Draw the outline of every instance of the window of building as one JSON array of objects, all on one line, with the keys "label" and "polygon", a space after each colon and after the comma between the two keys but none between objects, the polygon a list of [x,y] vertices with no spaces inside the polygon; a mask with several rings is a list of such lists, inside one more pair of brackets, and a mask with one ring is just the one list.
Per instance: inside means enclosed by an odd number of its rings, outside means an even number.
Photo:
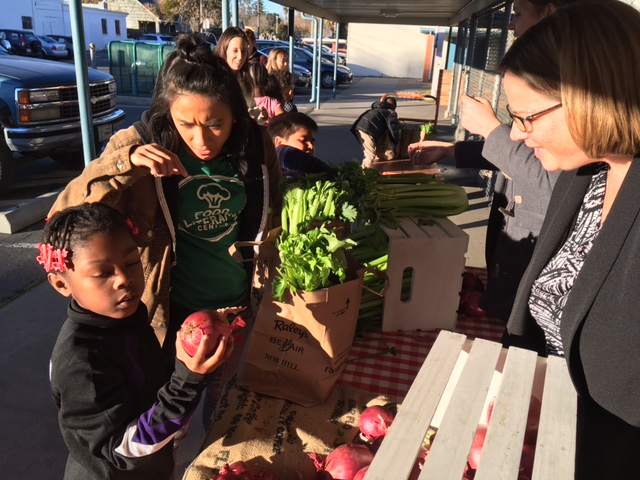
[{"label": "window of building", "polygon": [[22,29],[31,30],[33,29],[33,22],[32,17],[26,16],[22,16]]},{"label": "window of building", "polygon": [[115,33],[118,37],[119,36],[121,35],[120,28],[120,22],[119,20],[115,20]]},{"label": "window of building", "polygon": [[107,33],[108,35],[107,20],[105,19],[101,19],[102,27],[102,33],[106,35]]}]

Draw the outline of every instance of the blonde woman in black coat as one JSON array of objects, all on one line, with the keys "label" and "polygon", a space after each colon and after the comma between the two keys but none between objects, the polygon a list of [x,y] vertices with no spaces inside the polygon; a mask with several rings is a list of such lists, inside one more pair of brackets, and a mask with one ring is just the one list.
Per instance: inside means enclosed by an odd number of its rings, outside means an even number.
[{"label": "blonde woman in black coat", "polygon": [[534,254],[520,285],[507,327],[510,345],[525,346],[544,354],[566,356],[570,375],[579,396],[576,471],[576,479],[609,479],[638,478],[637,455],[640,447],[640,301],[638,276],[640,272],[640,153],[640,51],[640,12],[627,4],[612,0],[586,0],[560,9],[531,28],[515,42],[500,64],[513,123],[510,138],[524,141],[547,170],[560,172]]}]

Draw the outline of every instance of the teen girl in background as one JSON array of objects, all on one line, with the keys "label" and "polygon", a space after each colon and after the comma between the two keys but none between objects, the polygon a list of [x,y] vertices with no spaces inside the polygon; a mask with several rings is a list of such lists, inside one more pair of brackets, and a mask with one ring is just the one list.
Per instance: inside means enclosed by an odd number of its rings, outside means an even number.
[{"label": "teen girl in background", "polygon": [[254,98],[254,84],[249,71],[249,42],[246,33],[241,29],[237,27],[229,27],[221,35],[215,49],[215,54],[224,59],[233,72],[240,86],[251,117],[261,124],[267,120],[268,116],[262,107],[257,107]]},{"label": "teen girl in background", "polygon": [[[228,253],[229,246],[239,240],[261,240],[271,227],[271,220],[280,207],[280,169],[271,139],[264,138],[258,125],[249,117],[242,90],[225,61],[215,55],[207,44],[196,36],[184,34],[176,38],[176,50],[169,54],[160,71],[150,108],[135,125],[114,134],[100,157],[92,162],[60,194],[51,211],[88,202],[100,201],[115,207],[132,220],[141,233],[137,238],[146,281],[142,299],[149,311],[149,319],[163,345],[166,358],[171,361],[174,355],[174,338],[183,320],[193,311],[248,305],[251,273],[247,266],[236,262]],[[235,372],[239,361],[240,348],[216,373],[216,381],[210,384],[205,405],[205,425],[209,422],[216,401],[226,382]],[[245,318],[250,328],[252,318]]]}]

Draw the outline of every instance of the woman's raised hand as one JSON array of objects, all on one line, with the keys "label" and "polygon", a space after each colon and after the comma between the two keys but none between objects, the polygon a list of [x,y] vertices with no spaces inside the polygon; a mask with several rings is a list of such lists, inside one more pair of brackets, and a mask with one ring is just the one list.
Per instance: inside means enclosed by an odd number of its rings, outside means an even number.
[{"label": "woman's raised hand", "polygon": [[477,135],[487,138],[494,129],[501,125],[501,123],[496,116],[490,102],[483,98],[464,95],[460,101],[461,112],[460,115],[460,125],[471,133]]},{"label": "woman's raised hand", "polygon": [[162,177],[176,175],[187,176],[187,171],[180,161],[177,155],[158,144],[153,143],[139,146],[131,153],[130,158],[132,164],[139,167],[144,167],[148,169],[153,176]]}]

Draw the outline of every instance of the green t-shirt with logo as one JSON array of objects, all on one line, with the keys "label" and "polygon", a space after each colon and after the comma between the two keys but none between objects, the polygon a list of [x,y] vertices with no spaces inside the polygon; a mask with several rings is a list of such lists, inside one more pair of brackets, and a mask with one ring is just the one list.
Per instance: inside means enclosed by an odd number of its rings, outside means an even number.
[{"label": "green t-shirt with logo", "polygon": [[238,238],[239,216],[246,203],[245,187],[225,156],[204,162],[185,152],[181,152],[180,159],[189,174],[179,182],[176,241],[176,263],[171,272],[171,299],[186,307],[198,310],[236,306],[246,296],[248,289],[248,278],[243,264],[235,261],[228,253],[228,249]]}]

